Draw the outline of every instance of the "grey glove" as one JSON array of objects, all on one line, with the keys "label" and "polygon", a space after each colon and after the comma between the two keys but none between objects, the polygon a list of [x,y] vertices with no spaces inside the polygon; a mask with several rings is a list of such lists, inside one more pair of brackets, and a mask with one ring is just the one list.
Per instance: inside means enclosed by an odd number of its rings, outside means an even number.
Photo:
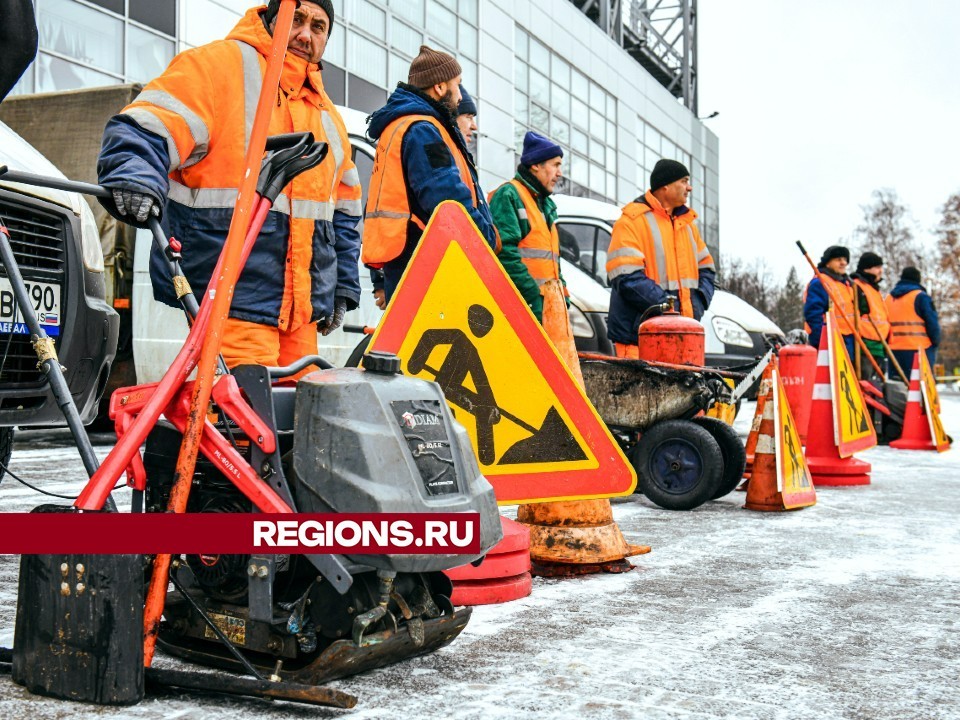
[{"label": "grey glove", "polygon": [[138,223],[145,223],[150,215],[158,218],[160,214],[160,208],[156,201],[150,195],[129,190],[113,189],[112,192],[115,205],[120,215],[131,215]]},{"label": "grey glove", "polygon": [[335,300],[333,313],[318,325],[318,329],[323,336],[327,336],[341,326],[343,322],[345,314],[347,311],[347,302],[345,298],[336,297]]}]

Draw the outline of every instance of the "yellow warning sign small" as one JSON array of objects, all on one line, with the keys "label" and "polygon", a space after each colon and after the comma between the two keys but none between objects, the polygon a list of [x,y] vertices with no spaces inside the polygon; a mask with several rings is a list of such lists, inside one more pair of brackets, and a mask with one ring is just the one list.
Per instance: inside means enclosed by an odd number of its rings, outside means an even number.
[{"label": "yellow warning sign small", "polygon": [[931,435],[936,446],[937,452],[944,452],[950,449],[951,443],[943,427],[939,414],[939,398],[935,378],[924,351],[920,350],[917,354],[920,360],[921,384],[924,411],[929,422]]},{"label": "yellow warning sign small", "polygon": [[826,314],[828,332],[835,439],[839,454],[843,458],[852,456],[856,452],[877,446],[876,433],[860,387],[859,381],[832,310]]},{"label": "yellow warning sign small", "polygon": [[782,495],[784,507],[790,509],[810,506],[816,504],[816,494],[811,474],[804,455],[799,433],[795,423],[783,383],[778,369],[774,369],[774,415],[777,450],[777,476],[778,490]]}]

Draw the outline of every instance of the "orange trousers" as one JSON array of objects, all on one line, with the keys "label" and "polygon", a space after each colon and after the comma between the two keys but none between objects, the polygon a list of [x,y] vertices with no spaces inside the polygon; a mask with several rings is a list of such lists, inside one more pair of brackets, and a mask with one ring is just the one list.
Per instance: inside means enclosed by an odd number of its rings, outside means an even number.
[{"label": "orange trousers", "polygon": [[616,356],[620,358],[639,359],[639,347],[636,345],[629,345],[621,343],[614,343]]},{"label": "orange trousers", "polygon": [[[227,366],[231,368],[242,365],[287,366],[307,355],[316,355],[318,351],[317,323],[306,324],[290,332],[283,331],[276,327],[229,318],[226,323],[221,351]],[[317,366],[310,366],[295,377],[298,378],[310,371],[314,370]]]}]

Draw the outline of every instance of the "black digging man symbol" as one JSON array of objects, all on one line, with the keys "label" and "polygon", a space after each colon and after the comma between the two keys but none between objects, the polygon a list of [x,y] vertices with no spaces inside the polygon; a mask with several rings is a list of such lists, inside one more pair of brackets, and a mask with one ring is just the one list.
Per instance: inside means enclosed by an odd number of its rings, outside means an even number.
[{"label": "black digging man symbol", "polygon": [[790,455],[790,467],[789,471],[785,473],[784,481],[794,478],[799,477],[801,486],[806,487],[809,483],[806,475],[802,470],[802,464],[800,459],[797,454],[797,444],[795,440],[792,427],[790,423],[783,423],[784,443],[788,450]]},{"label": "black digging man symbol", "polygon": [[[424,370],[433,375],[448,401],[475,418],[479,461],[482,465],[585,461],[586,456],[556,408],[552,405],[538,428],[498,405],[484,366],[482,354],[476,342],[487,336],[493,328],[494,316],[488,309],[478,304],[473,304],[467,310],[467,324],[472,337],[460,329],[429,329],[423,333],[407,364],[408,371],[415,375]],[[494,427],[502,421],[508,421],[528,431],[531,435],[515,443],[497,460]],[[431,354],[439,347],[449,348],[438,368],[428,365]],[[488,348],[486,352],[497,352],[497,348]]]},{"label": "black digging man symbol", "polygon": [[855,399],[853,395],[853,389],[850,382],[848,374],[845,370],[841,369],[840,374],[840,386],[849,410],[849,420],[850,436],[856,436],[861,435],[869,431],[869,427],[867,423],[866,415],[862,410],[859,403]]}]

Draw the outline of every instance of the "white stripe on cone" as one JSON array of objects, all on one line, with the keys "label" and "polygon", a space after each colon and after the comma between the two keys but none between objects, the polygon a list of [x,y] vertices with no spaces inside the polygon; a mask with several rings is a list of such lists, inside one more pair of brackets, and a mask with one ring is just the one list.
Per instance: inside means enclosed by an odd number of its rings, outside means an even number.
[{"label": "white stripe on cone", "polygon": [[813,400],[829,401],[832,402],[832,397],[831,386],[827,384],[818,384],[814,386],[813,393]]}]

